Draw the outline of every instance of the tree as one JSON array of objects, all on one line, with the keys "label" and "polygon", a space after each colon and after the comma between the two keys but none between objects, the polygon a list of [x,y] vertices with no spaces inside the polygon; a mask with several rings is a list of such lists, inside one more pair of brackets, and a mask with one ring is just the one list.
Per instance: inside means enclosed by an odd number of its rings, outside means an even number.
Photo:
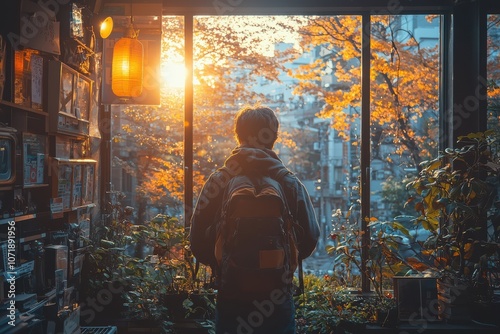
[{"label": "tree", "polygon": [[[435,47],[423,47],[407,27],[406,16],[372,16],[371,45],[371,90],[372,156],[389,162],[393,162],[394,156],[383,156],[379,149],[383,143],[390,142],[401,159],[399,162],[417,168],[422,160],[432,155],[437,146],[434,140],[437,129],[438,109],[439,62],[437,42]],[[317,116],[332,119],[332,127],[346,140],[350,139],[352,129],[359,123],[361,98],[361,16],[328,16],[303,18],[295,23],[301,25],[300,36],[300,44],[305,52],[315,52],[320,55],[316,61],[301,66],[293,74],[300,82],[296,89],[297,94],[308,94],[321,97],[324,106]],[[333,78],[333,84],[323,86],[322,79],[329,75]]]},{"label": "tree", "polygon": [[[241,106],[259,101],[266,103],[266,98],[253,92],[252,88],[259,76],[274,81],[279,81],[278,76],[283,69],[284,58],[290,55],[285,53],[272,57],[266,56],[263,44],[272,46],[282,38],[268,17],[263,17],[259,20],[245,17],[200,17],[195,20],[194,37],[194,80],[195,84],[194,105],[194,192],[198,193],[206,177],[216,168],[221,166],[235,143],[232,135],[233,115]],[[154,206],[163,213],[167,204],[173,209],[179,207],[183,199],[183,149],[184,99],[182,89],[162,89],[161,106],[131,106],[125,109],[120,116],[120,130],[115,136],[115,142],[127,138],[127,145],[121,149],[128,151],[128,158],[114,159],[137,178],[138,223],[145,221],[146,206]],[[183,23],[181,17],[169,17],[163,19],[163,44],[162,63],[183,61]],[[249,34],[250,29],[260,33]]]}]

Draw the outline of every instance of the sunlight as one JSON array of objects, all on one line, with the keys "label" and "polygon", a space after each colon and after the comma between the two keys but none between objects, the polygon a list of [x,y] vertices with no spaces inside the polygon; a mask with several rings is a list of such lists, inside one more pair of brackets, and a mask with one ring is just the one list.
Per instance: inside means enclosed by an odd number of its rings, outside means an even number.
[{"label": "sunlight", "polygon": [[168,62],[170,63],[162,63],[161,67],[161,71],[162,83],[166,86],[172,88],[183,88],[185,84],[186,69],[185,68],[184,63],[174,63]]}]

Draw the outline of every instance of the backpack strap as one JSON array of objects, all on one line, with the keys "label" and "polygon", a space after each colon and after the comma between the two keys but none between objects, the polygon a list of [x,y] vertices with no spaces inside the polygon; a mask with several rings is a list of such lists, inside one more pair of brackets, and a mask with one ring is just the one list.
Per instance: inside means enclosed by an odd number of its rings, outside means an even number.
[{"label": "backpack strap", "polygon": [[289,174],[293,174],[290,170],[285,167],[283,167],[276,173],[274,177],[277,181],[281,183],[285,176]]},{"label": "backpack strap", "polygon": [[[299,285],[296,290],[294,294],[297,296],[300,295],[304,293],[304,286],[303,267],[302,260],[300,256],[298,258],[298,275]],[[282,182],[285,176],[289,174],[293,174],[292,172],[285,167],[284,167],[278,171],[274,177],[280,184],[284,184]],[[286,204],[289,211],[289,213],[292,217],[293,220],[293,215],[290,211],[288,203],[288,198]],[[286,192],[284,188],[284,193],[286,197]]]},{"label": "backpack strap", "polygon": [[[230,171],[228,167],[224,166],[218,169],[218,171],[226,175],[227,179],[227,182],[235,176]],[[224,177],[222,176],[219,177],[224,181]]]}]

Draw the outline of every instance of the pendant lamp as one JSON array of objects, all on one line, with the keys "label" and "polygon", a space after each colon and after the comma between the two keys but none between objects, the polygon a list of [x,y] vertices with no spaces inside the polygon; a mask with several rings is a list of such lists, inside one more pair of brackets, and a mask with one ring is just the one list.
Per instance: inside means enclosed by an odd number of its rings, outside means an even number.
[{"label": "pendant lamp", "polygon": [[116,42],[113,49],[112,66],[111,81],[112,91],[116,96],[124,98],[137,97],[141,95],[143,86],[143,45],[137,38],[137,34],[132,25],[132,23],[128,28],[125,36]]},{"label": "pendant lamp", "polygon": [[107,17],[101,22],[100,27],[100,34],[101,38],[105,39],[109,37],[112,32],[114,23],[112,17]]}]

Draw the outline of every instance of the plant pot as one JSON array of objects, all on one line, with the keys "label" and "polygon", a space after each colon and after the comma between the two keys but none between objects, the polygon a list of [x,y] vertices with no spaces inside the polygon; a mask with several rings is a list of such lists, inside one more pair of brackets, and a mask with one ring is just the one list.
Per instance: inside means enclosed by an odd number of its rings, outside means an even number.
[{"label": "plant pot", "polygon": [[180,320],[172,324],[167,329],[164,333],[190,334],[205,334],[214,333],[214,328],[213,324],[206,321],[191,319],[186,319]]},{"label": "plant pot", "polygon": [[472,311],[471,316],[473,320],[478,322],[500,326],[500,316],[499,318],[500,310],[500,301],[493,301],[489,302],[472,302]]},{"label": "plant pot", "polygon": [[129,321],[127,325],[127,333],[153,333],[157,334],[161,333],[161,325],[156,322],[149,319],[147,319],[143,320]]},{"label": "plant pot", "polygon": [[180,319],[185,319],[187,312],[183,305],[184,301],[188,298],[188,292],[180,292],[178,293],[170,293],[162,294],[159,298],[159,302],[168,309],[168,314],[170,319],[174,321]]},{"label": "plant pot", "polygon": [[394,294],[398,312],[398,320],[403,321],[433,321],[437,320],[437,285],[436,278],[429,277],[409,276],[393,276],[394,288]]},{"label": "plant pot", "polygon": [[335,333],[338,334],[345,334],[352,333],[350,334],[362,333],[365,331],[366,327],[366,323],[362,323],[348,320],[340,320],[336,327],[336,329]]},{"label": "plant pot", "polygon": [[121,282],[115,281],[111,282],[103,282],[102,287],[98,292],[92,295],[83,295],[81,304],[81,324],[87,326],[96,325],[123,318],[128,313],[128,307],[123,294],[125,287],[123,287]]},{"label": "plant pot", "polygon": [[457,323],[469,322],[471,319],[471,314],[472,310],[471,307],[473,299],[472,287],[461,279],[452,277],[445,276],[437,280],[438,304],[438,313],[439,319]]},{"label": "plant pot", "polygon": [[215,320],[215,300],[216,294],[212,293],[193,293],[189,295],[189,299],[192,303],[190,306],[191,311],[189,313],[188,318],[193,319],[202,319]]}]

